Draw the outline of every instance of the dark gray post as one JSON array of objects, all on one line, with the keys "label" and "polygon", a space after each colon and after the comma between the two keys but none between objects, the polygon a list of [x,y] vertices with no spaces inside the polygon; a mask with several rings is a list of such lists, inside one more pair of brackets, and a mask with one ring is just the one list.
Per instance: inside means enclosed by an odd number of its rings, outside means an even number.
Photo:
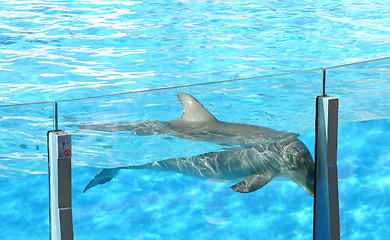
[{"label": "dark gray post", "polygon": [[338,122],[338,100],[339,99],[327,96],[317,97],[316,137],[316,152],[315,156],[316,182],[316,187],[314,205],[314,225],[313,240],[340,240],[339,215],[338,192],[337,159],[337,144]]},{"label": "dark gray post", "polygon": [[71,185],[71,135],[61,131],[53,131],[48,133],[49,172],[49,176],[50,222],[50,240],[73,240],[72,204]]}]

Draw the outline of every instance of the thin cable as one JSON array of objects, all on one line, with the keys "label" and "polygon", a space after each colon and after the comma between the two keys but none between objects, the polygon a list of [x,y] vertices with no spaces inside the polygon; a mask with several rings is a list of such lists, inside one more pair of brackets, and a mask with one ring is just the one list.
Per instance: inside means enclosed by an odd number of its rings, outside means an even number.
[{"label": "thin cable", "polygon": [[380,58],[368,60],[357,62],[347,64],[339,65],[328,67],[322,68],[325,69],[331,69],[343,67],[348,66],[355,65],[359,64],[372,62],[376,61],[387,60],[385,59],[390,59],[390,57],[382,57],[384,58]]}]

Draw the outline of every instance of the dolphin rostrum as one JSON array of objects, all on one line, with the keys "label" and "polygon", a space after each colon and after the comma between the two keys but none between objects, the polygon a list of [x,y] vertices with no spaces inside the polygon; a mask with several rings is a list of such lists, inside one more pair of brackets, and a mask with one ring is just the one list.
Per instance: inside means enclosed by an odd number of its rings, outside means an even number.
[{"label": "dolphin rostrum", "polygon": [[151,121],[109,124],[87,125],[82,126],[82,129],[105,131],[130,131],[134,134],[141,135],[164,134],[197,141],[208,141],[232,147],[223,151],[206,153],[194,156],[173,158],[161,161],[153,162],[138,166],[130,166],[104,169],[95,176],[85,188],[84,192],[93,187],[110,181],[117,175],[120,169],[153,169],[167,171],[173,171],[183,174],[218,181],[242,181],[230,187],[234,191],[244,193],[252,192],[264,186],[275,177],[284,177],[300,185],[309,195],[314,196],[314,166],[312,157],[306,146],[297,138],[298,134],[283,132],[259,126],[244,124],[223,122],[216,119],[200,102],[190,95],[185,93],[179,93],[178,96],[184,112],[180,118],[166,122]]}]

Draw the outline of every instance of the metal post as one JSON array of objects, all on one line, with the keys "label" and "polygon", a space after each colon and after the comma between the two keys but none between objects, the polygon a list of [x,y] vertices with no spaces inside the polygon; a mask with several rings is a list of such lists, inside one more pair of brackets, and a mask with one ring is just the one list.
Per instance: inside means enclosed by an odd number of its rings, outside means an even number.
[{"label": "metal post", "polygon": [[53,128],[54,130],[58,130],[58,102],[53,102]]},{"label": "metal post", "polygon": [[71,187],[71,135],[61,131],[50,131],[48,135],[49,175],[50,223],[50,240],[73,240],[72,204]]},{"label": "metal post", "polygon": [[338,192],[337,159],[337,143],[338,121],[338,100],[339,99],[327,96],[321,96],[317,98],[316,136],[316,152],[315,156],[316,182],[316,187],[314,205],[314,223],[313,240],[340,240],[339,215]]},{"label": "metal post", "polygon": [[322,96],[326,96],[326,70],[324,67],[322,70],[322,88],[321,93],[322,91]]}]

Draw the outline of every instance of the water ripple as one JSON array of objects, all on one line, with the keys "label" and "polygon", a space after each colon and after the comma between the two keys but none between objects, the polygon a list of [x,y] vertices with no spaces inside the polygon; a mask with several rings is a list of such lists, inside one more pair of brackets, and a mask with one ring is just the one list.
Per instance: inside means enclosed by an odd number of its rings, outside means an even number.
[{"label": "water ripple", "polygon": [[[10,94],[9,90],[3,91],[1,98],[4,103],[17,102],[25,102],[62,99],[45,93],[49,84],[54,90],[60,86],[69,85],[69,90],[77,82],[88,83],[92,85],[79,84],[80,91],[71,93],[78,97],[84,97],[104,93],[143,88],[151,88],[176,84],[184,84],[252,76],[326,66],[382,56],[388,52],[389,32],[388,4],[385,0],[333,3],[320,4],[307,1],[301,3],[272,1],[259,3],[240,1],[168,1],[164,2],[151,0],[137,1],[96,1],[90,2],[46,1],[3,1],[0,5],[0,84],[6,85],[30,83],[38,87],[27,96]],[[94,81],[107,80],[115,83],[107,84],[104,91],[95,88]],[[124,88],[113,88],[109,86],[120,84]],[[12,83],[7,79],[13,79]]]}]

